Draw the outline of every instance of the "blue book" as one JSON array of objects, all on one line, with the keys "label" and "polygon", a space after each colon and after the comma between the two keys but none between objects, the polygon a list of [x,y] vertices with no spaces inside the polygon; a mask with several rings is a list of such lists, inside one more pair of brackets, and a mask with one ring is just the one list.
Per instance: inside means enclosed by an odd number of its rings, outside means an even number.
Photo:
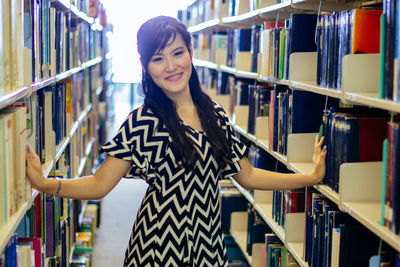
[{"label": "blue book", "polygon": [[[322,121],[322,117],[321,116],[325,110],[326,96],[317,94],[310,92],[299,90],[292,90],[292,98],[289,104],[289,108],[291,120],[291,124],[289,126],[289,133],[303,133],[318,132]],[[338,101],[334,99],[330,98],[328,101],[328,106],[333,107],[338,106]]]}]

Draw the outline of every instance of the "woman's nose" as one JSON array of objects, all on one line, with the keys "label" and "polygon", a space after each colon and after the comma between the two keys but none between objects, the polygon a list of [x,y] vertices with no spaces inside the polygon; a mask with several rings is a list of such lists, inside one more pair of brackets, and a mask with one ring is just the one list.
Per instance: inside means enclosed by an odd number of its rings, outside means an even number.
[{"label": "woman's nose", "polygon": [[175,64],[173,59],[169,58],[167,58],[166,61],[166,71],[174,71],[175,69]]}]

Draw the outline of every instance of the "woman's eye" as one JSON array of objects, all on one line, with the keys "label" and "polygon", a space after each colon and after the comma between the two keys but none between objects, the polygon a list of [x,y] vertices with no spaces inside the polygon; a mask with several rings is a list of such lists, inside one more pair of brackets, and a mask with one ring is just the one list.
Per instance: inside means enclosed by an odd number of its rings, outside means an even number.
[{"label": "woman's eye", "polygon": [[162,59],[162,57],[155,57],[151,60],[154,62],[160,62]]},{"label": "woman's eye", "polygon": [[174,53],[175,56],[179,56],[179,55],[183,54],[183,51],[179,51]]}]

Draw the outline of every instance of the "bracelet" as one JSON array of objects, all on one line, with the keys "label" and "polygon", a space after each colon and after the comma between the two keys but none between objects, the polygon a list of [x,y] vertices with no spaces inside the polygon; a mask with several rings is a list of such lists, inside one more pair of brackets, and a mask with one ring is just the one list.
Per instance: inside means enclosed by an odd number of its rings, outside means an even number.
[{"label": "bracelet", "polygon": [[57,179],[58,183],[57,189],[55,193],[55,194],[52,195],[56,197],[57,197],[60,191],[61,187],[61,179],[57,177],[54,179]]}]

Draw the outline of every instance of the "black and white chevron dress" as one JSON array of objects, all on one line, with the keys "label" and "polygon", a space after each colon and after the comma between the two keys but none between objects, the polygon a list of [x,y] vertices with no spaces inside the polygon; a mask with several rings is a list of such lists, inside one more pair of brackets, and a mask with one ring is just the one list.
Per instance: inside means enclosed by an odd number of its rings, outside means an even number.
[{"label": "black and white chevron dress", "polygon": [[102,151],[111,156],[131,161],[132,166],[126,174],[126,178],[143,178],[149,186],[138,213],[133,229],[125,256],[125,266],[157,266],[161,267],[174,266],[180,267],[187,266],[228,266],[226,252],[221,229],[219,199],[218,180],[232,176],[240,170],[239,160],[245,155],[247,149],[233,134],[233,130],[223,109],[216,103],[219,114],[224,118],[221,124],[232,147],[233,154],[232,163],[220,168],[213,156],[208,138],[204,132],[198,131],[183,123],[187,130],[187,134],[192,138],[201,154],[202,160],[198,161],[194,170],[183,169],[178,167],[174,154],[170,147],[171,139],[165,127],[148,107],[143,106],[131,112],[115,137],[102,147]]}]

